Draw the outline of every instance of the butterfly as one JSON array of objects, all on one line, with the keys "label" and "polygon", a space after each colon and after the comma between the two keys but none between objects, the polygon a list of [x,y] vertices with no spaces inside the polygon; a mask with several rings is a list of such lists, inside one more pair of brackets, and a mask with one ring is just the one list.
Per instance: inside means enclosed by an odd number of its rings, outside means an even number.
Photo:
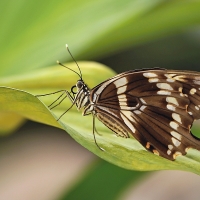
[{"label": "butterfly", "polygon": [[[92,113],[93,119],[93,130],[94,140],[97,146],[102,150],[95,138],[95,117],[110,129],[118,136],[128,138],[132,135],[135,139],[143,145],[146,150],[170,160],[175,160],[178,155],[186,155],[188,148],[194,148],[200,151],[200,139],[191,134],[191,128],[194,121],[200,119],[200,72],[171,70],[157,68],[126,71],[115,76],[101,83],[92,89],[87,86],[83,80],[80,68],[67,47],[68,51],[78,66],[79,73],[69,68],[58,62],[58,64],[67,68],[77,74],[80,77],[76,84],[72,87],[70,92],[64,90],[62,95],[67,94],[60,100],[59,104],[67,97],[71,100],[72,104],[59,118],[58,120],[70,109],[75,105],[79,110],[83,108],[83,117]],[[57,98],[50,106],[52,108],[56,107]]]}]

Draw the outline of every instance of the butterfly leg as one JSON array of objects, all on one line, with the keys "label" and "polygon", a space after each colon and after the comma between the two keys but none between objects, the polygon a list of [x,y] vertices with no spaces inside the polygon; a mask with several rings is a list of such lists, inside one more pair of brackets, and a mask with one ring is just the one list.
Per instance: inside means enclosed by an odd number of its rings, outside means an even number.
[{"label": "butterfly leg", "polygon": [[58,91],[45,94],[39,95],[34,95],[37,97],[46,96],[54,94],[61,92],[65,92],[67,90],[58,90]]},{"label": "butterfly leg", "polygon": [[92,114],[93,118],[93,135],[96,146],[102,151],[106,151],[104,149],[99,146],[96,140],[95,133],[95,132],[99,133],[96,131],[95,124],[95,114]]},{"label": "butterfly leg", "polygon": [[38,97],[50,95],[55,94],[62,92],[63,92],[59,97],[48,106],[51,110],[52,109],[59,105],[67,96],[64,97],[58,104],[54,105],[66,92],[66,90],[60,90],[58,91],[49,93],[40,95],[36,95],[36,97]]},{"label": "butterfly leg", "polygon": [[[65,94],[65,92],[60,95],[59,97],[48,106],[50,109],[52,109],[58,106],[58,105],[60,105],[67,96],[65,96],[57,104],[55,104]],[[54,104],[55,104],[55,105]]]},{"label": "butterfly leg", "polygon": [[102,134],[100,134],[97,130],[95,126],[94,128],[96,133],[100,136],[102,136]]},{"label": "butterfly leg", "polygon": [[66,97],[68,97],[73,104],[74,100],[74,97],[70,94],[71,93],[65,90],[64,93],[62,93],[50,106],[49,104],[49,108],[51,106],[56,102],[65,94],[67,95],[63,97],[57,104],[50,108],[51,109],[52,109],[59,105],[63,102]]},{"label": "butterfly leg", "polygon": [[[60,117],[56,120],[59,121],[61,117],[65,115],[76,103],[77,102],[77,98],[74,98],[68,91],[64,91],[66,92],[66,94],[65,98],[68,97],[71,101],[72,103],[70,107],[62,114],[61,113]],[[60,101],[62,102],[64,99],[62,100]]]},{"label": "butterfly leg", "polygon": [[[94,128],[94,131],[100,136],[101,136],[103,135],[99,133],[96,128],[95,123],[93,124]],[[83,116],[86,116],[92,114],[90,113],[83,113]],[[95,116],[94,115],[94,117],[95,117]]]}]

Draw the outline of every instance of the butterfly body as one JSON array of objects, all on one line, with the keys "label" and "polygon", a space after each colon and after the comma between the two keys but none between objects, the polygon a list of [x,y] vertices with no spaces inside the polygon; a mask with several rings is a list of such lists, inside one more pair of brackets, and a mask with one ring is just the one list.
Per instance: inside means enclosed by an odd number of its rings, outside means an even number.
[{"label": "butterfly body", "polygon": [[200,72],[181,71],[160,69],[145,69],[143,70],[134,70],[125,72],[117,75],[107,80],[90,90],[81,78],[76,85],[77,91],[71,99],[78,109],[83,109],[83,115],[91,114],[96,117],[118,136],[127,138],[131,135],[143,145],[147,150],[173,161],[177,155],[184,155],[189,147],[190,147],[200,150],[200,140],[191,134],[190,130],[194,121],[200,118]]}]

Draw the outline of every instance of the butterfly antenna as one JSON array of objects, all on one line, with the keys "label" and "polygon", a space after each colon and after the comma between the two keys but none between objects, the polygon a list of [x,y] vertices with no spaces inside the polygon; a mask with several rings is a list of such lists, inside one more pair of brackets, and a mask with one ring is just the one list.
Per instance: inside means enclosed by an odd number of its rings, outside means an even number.
[{"label": "butterfly antenna", "polygon": [[80,73],[79,76],[81,79],[82,81],[82,74],[80,68],[78,64],[71,53],[69,49],[68,44],[66,44],[66,47],[69,53],[73,60],[76,64],[78,68]]},{"label": "butterfly antenna", "polygon": [[59,63],[61,62],[57,60],[57,63],[61,66],[66,68],[72,71],[77,74],[80,78],[82,81],[82,75],[81,75],[75,71],[66,66],[61,63]]}]

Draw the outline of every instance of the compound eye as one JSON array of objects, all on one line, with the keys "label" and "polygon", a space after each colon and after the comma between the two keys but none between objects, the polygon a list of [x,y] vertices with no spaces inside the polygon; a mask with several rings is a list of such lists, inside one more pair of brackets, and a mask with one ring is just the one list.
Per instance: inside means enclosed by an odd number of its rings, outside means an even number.
[{"label": "compound eye", "polygon": [[77,88],[81,89],[83,85],[83,82],[82,81],[78,81],[76,85]]}]

